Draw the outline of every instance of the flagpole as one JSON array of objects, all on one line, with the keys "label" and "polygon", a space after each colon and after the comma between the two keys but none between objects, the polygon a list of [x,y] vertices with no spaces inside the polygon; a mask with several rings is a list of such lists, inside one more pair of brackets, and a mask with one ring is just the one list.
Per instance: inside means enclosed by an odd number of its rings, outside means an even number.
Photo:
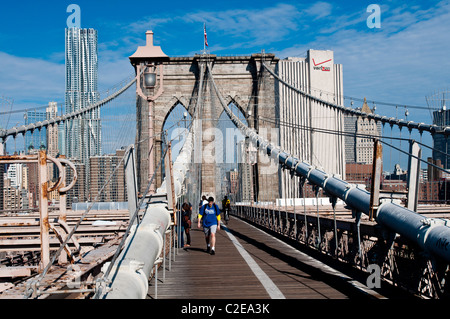
[{"label": "flagpole", "polygon": [[206,56],[206,40],[205,36],[206,30],[206,23],[204,23],[204,32],[203,36],[204,48],[204,53]]}]

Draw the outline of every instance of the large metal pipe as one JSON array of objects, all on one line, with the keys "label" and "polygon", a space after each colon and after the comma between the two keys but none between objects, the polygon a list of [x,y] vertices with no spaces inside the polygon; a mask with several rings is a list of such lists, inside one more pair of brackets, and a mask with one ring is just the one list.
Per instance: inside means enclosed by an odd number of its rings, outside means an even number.
[{"label": "large metal pipe", "polygon": [[[442,219],[428,218],[406,208],[389,202],[380,205],[377,214],[376,221],[380,224],[416,243],[423,249],[431,253],[440,257],[447,262],[450,262],[450,221]],[[341,199],[350,207],[368,215],[370,210],[370,193],[365,190],[356,187],[334,176],[330,177],[324,172],[313,167],[305,163],[301,163],[295,158],[289,160],[290,155],[277,148],[268,147],[267,152],[273,158],[278,158],[279,163],[294,171],[296,175],[305,177],[313,184],[322,188],[329,196],[333,196]]]},{"label": "large metal pipe", "polygon": [[[127,240],[124,248],[110,276],[112,281],[111,290],[105,297],[105,299],[143,299],[147,296],[148,290],[148,279],[156,261],[161,254],[164,243],[164,237],[171,224],[171,217],[166,204],[152,204],[148,206],[147,212],[139,225],[134,228]],[[177,200],[182,192],[182,186],[189,168],[193,145],[193,130],[192,128],[186,139],[185,144],[179,154],[173,166],[173,176],[175,199]],[[158,194],[167,194],[166,179],[163,182],[156,192]],[[104,264],[104,270],[108,268],[110,264]]]},{"label": "large metal pipe", "polygon": [[[423,249],[442,258],[447,262],[450,262],[450,221],[441,219],[432,218],[428,218],[406,208],[389,202],[381,205],[377,212],[376,221],[380,224],[416,243]],[[313,184],[322,188],[329,196],[333,196],[342,199],[350,207],[368,215],[370,208],[370,193],[365,190],[356,187],[334,176],[330,177],[324,172],[313,167],[305,163],[299,163],[297,159],[288,160],[289,155],[277,148],[268,147],[267,151],[272,158],[278,158],[279,163],[294,171],[297,175],[305,177]]]},{"label": "large metal pipe", "polygon": [[[284,167],[291,170],[295,175],[304,177],[312,184],[321,188],[330,196],[336,197],[344,201],[349,207],[365,214],[369,216],[370,210],[370,193],[346,182],[334,176],[330,176],[326,173],[292,156],[278,147],[274,146],[258,135],[256,131],[247,127],[235,116],[224,102],[212,78],[212,83],[221,102],[223,107],[234,124],[241,129],[244,135],[248,137],[253,144]],[[441,257],[446,261],[450,263],[450,221],[435,219],[428,219],[406,208],[390,203],[384,203],[378,210],[376,221],[394,231],[417,243],[425,250]],[[421,130],[428,130],[424,125],[418,124]],[[271,74],[277,77],[271,70],[267,68]],[[392,124],[398,124],[395,120]],[[309,98],[317,99],[314,96]],[[411,126],[412,122],[408,122]],[[423,223],[429,224],[428,226]]]},{"label": "large metal pipe", "polygon": [[[105,295],[104,299],[145,299],[148,292],[148,279],[154,266],[155,262],[161,254],[164,243],[164,237],[166,232],[170,226],[171,217],[166,204],[150,204],[146,213],[140,224],[135,226],[130,233],[116,264],[113,268],[109,279],[112,280],[111,291]],[[103,271],[109,267],[109,263],[103,266]]]},{"label": "large metal pipe", "polygon": [[387,202],[382,204],[378,209],[376,221],[380,224],[416,243],[423,249],[436,255],[450,263],[450,220],[432,218],[428,218],[422,215],[413,212],[413,213],[403,207],[396,204]]}]

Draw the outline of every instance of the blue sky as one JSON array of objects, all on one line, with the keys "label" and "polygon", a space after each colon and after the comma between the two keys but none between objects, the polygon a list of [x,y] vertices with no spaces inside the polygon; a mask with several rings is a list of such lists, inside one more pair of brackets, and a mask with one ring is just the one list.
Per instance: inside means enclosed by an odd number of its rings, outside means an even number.
[{"label": "blue sky", "polygon": [[[99,88],[104,91],[134,72],[127,58],[140,46],[145,44],[145,31],[151,29],[155,34],[155,42],[169,56],[192,55],[203,50],[203,23],[207,24],[210,52],[219,55],[252,54],[264,51],[274,53],[281,58],[288,56],[305,56],[307,49],[325,49],[334,51],[336,63],[344,64],[344,95],[404,105],[427,106],[425,98],[436,90],[450,87],[450,1],[294,1],[194,1],[91,1],[25,1],[3,1],[0,13],[0,95],[15,99],[14,108],[19,109],[47,104],[51,100],[64,101],[64,29],[69,15],[66,11],[68,4],[78,4],[81,9],[81,27],[93,27],[99,31]],[[369,4],[378,4],[381,8],[381,28],[368,29],[367,20],[370,14],[366,10]],[[431,122],[429,110],[410,109],[409,121]],[[377,112],[391,117],[405,110],[377,105]]]}]

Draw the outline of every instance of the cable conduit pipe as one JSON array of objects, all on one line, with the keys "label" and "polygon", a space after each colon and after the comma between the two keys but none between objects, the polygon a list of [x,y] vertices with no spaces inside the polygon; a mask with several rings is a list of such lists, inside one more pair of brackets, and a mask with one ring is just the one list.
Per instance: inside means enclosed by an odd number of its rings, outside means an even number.
[{"label": "cable conduit pipe", "polygon": [[[104,299],[145,299],[148,292],[148,281],[155,262],[161,254],[163,248],[165,232],[169,229],[171,220],[170,214],[167,208],[167,204],[158,203],[149,205],[147,212],[140,224],[135,226],[127,240],[115,266],[111,272],[110,277],[112,281],[111,290],[105,295]],[[103,266],[102,272],[109,267],[109,262]]]},{"label": "cable conduit pipe", "polygon": [[[417,243],[423,248],[428,251],[443,258],[446,262],[450,262],[450,221],[439,219],[429,219],[406,208],[392,203],[383,203],[378,209],[376,219],[378,223],[405,237]],[[335,177],[331,177],[325,185],[326,173],[319,170],[304,162],[299,163],[299,159],[294,159],[290,162],[285,160],[289,154],[278,149],[260,137],[257,139],[262,150],[266,150],[267,154],[272,157],[272,153],[276,154],[275,158],[279,158],[279,163],[286,166],[291,170],[295,168],[294,173],[305,178],[314,185],[323,188],[326,193],[332,195],[341,199],[351,208],[368,215],[370,210],[370,193]],[[213,78],[212,83],[221,102],[223,107],[231,119],[240,123],[239,127],[244,124],[237,119],[233,115],[220,96]],[[250,137],[250,132],[255,132],[251,128],[241,129],[245,136]],[[419,130],[425,130],[426,125],[418,124]],[[266,67],[265,68],[276,77],[271,70]],[[312,99],[318,100],[319,99],[306,95]],[[418,221],[424,221],[420,224]],[[212,74],[211,70],[208,71]]]},{"label": "cable conduit pipe", "polygon": [[412,241],[417,243],[422,249],[440,257],[447,262],[450,262],[450,220],[433,218],[427,218],[424,216],[416,213],[412,213],[403,207],[393,203],[387,202],[381,205],[378,209],[377,216],[377,222],[391,230],[402,235]]}]

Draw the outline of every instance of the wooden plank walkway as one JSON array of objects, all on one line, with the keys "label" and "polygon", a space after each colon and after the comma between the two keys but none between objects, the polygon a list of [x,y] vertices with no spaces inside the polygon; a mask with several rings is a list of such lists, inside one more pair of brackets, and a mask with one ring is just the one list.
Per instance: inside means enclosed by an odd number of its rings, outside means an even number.
[{"label": "wooden plank walkway", "polygon": [[[168,272],[168,262],[166,262],[166,279],[162,282],[162,268],[158,272],[157,299],[270,299],[274,296],[268,293],[273,290],[270,285],[271,280],[279,294],[273,299],[349,299],[354,292],[349,292],[348,287],[349,278],[342,278],[341,273],[334,273],[321,264],[310,257],[281,242],[277,239],[233,216],[226,229],[222,228],[217,234],[216,255],[206,254],[206,245],[203,232],[195,227],[191,232],[191,247],[184,249],[180,249],[175,261],[172,261],[172,269]],[[150,284],[148,299],[154,299],[155,295],[154,279]],[[259,277],[252,270],[249,265],[248,260],[257,264],[251,267],[257,272]],[[244,250],[245,259],[241,254],[235,244],[236,240],[240,250]]]}]

